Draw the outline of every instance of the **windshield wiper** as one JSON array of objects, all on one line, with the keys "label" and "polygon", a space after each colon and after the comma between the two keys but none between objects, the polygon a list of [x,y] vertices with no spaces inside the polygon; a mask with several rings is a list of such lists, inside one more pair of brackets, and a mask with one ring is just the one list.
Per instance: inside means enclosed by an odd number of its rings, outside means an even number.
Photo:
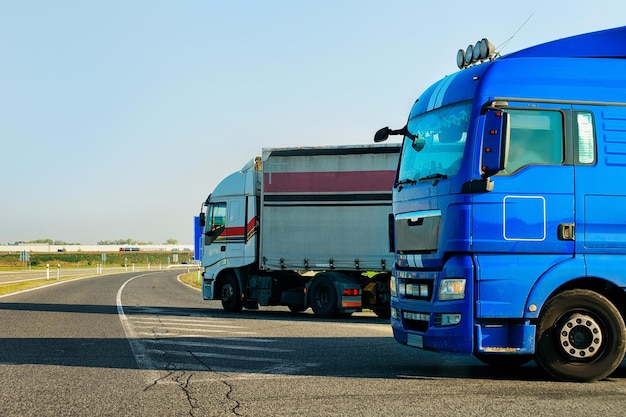
[{"label": "windshield wiper", "polygon": [[438,180],[444,180],[448,178],[448,176],[444,174],[439,173],[435,173],[418,179],[419,182],[429,180],[436,180],[432,182],[435,184],[438,182]]},{"label": "windshield wiper", "polygon": [[403,179],[397,183],[398,186],[405,185],[414,185],[418,182],[412,179]]},{"label": "windshield wiper", "polygon": [[404,179],[397,182],[399,183],[396,184],[398,191],[401,191],[404,185],[416,185],[417,183],[417,181],[412,179],[406,178],[408,179]]},{"label": "windshield wiper", "polygon": [[401,180],[396,184],[398,191],[402,190],[403,186],[408,185],[416,185],[417,183],[422,181],[433,180],[433,185],[437,184],[439,180],[444,180],[448,178],[448,176],[444,174],[439,173],[435,173],[424,177],[419,178],[417,181],[412,179],[405,179]]}]

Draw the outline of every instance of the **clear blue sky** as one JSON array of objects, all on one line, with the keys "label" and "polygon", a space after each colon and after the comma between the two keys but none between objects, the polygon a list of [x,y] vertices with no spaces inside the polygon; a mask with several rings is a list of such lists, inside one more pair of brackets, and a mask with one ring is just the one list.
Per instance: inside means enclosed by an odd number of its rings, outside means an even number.
[{"label": "clear blue sky", "polygon": [[374,132],[382,126],[403,127],[411,104],[425,87],[455,70],[456,50],[487,36],[491,41],[504,54],[538,43],[590,31],[626,25],[626,4],[617,0],[518,1],[494,2],[440,1],[399,1],[339,0],[279,1],[145,0],[57,1],[3,0],[0,9],[0,184],[0,244],[44,238],[86,244],[125,238],[162,243],[171,237],[187,244],[193,241],[193,219],[201,204],[222,177],[240,168],[264,147],[371,143]]}]

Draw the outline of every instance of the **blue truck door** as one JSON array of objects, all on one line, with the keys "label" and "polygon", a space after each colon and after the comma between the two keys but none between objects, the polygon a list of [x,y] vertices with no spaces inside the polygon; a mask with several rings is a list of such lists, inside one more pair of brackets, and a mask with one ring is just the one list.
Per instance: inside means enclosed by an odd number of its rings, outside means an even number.
[{"label": "blue truck door", "polygon": [[483,318],[494,317],[522,317],[527,294],[540,276],[558,262],[573,255],[575,242],[563,235],[574,222],[574,203],[573,166],[566,164],[565,139],[566,113],[555,106],[524,103],[516,107],[513,102],[508,105],[510,142],[505,170],[492,178],[494,184],[493,191],[475,195],[473,250],[478,253],[476,315]]},{"label": "blue truck door", "polygon": [[617,258],[612,255],[626,254],[626,216],[623,211],[626,206],[626,190],[623,185],[626,180],[626,107],[605,107],[575,106],[573,119],[576,197],[576,238],[577,252],[585,254],[588,275],[606,277],[623,273],[617,270],[611,261]]}]

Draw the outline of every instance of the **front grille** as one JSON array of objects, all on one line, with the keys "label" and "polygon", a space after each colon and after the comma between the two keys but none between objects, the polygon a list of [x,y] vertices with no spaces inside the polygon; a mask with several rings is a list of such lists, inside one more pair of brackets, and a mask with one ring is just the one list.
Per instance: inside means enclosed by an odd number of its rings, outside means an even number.
[{"label": "front grille", "polygon": [[405,329],[414,331],[425,332],[428,328],[429,323],[430,319],[430,314],[426,313],[420,313],[403,311],[402,314],[403,324]]}]

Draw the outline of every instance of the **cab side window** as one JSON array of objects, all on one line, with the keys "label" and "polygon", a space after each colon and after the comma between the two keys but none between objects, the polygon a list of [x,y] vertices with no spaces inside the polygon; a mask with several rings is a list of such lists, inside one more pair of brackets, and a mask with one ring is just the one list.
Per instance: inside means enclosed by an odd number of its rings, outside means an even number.
[{"label": "cab side window", "polygon": [[576,162],[579,164],[594,164],[596,161],[596,143],[594,133],[595,129],[592,114],[589,112],[576,112],[575,127],[574,125],[577,150],[577,158]]},{"label": "cab side window", "polygon": [[226,203],[215,203],[210,206],[209,220],[208,224],[210,225],[210,230],[214,230],[225,227],[226,213]]},{"label": "cab side window", "polygon": [[525,166],[534,164],[549,165],[557,165],[563,163],[564,149],[563,116],[561,112],[548,110],[511,110],[506,111],[510,114],[509,123],[509,146],[504,173],[514,173]]}]

